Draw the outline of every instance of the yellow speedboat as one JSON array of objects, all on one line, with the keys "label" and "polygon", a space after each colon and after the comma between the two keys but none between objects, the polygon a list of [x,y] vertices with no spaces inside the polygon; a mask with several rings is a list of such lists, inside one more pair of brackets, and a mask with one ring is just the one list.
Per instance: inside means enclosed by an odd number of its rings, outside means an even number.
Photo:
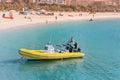
[{"label": "yellow speedboat", "polygon": [[49,52],[51,53],[44,51],[46,50],[31,50],[23,48],[21,48],[19,52],[20,55],[30,58],[37,59],[47,59],[45,60],[49,59],[47,60],[54,59],[58,59],[71,58],[81,58],[85,55],[81,52],[51,52],[53,53]]}]

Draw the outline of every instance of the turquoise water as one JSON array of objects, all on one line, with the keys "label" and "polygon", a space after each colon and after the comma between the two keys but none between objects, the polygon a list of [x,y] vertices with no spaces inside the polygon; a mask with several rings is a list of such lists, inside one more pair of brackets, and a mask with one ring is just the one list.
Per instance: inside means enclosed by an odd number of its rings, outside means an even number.
[{"label": "turquoise water", "polygon": [[[0,32],[0,79],[5,80],[120,80],[120,19],[112,19],[110,20],[97,20],[92,22],[84,21],[75,21],[71,22],[59,23],[45,25],[41,25],[33,27],[26,27],[18,29],[14,29],[3,31]],[[85,57],[81,59],[73,59],[61,60],[43,61],[45,60],[37,61],[28,61],[24,59],[23,60],[19,59],[22,57],[18,54],[18,50],[23,47],[25,48],[32,49],[43,49],[44,45],[49,41],[54,44],[53,45],[66,43],[71,36],[73,36],[76,41],[79,42],[79,45],[82,50],[85,54]]]}]

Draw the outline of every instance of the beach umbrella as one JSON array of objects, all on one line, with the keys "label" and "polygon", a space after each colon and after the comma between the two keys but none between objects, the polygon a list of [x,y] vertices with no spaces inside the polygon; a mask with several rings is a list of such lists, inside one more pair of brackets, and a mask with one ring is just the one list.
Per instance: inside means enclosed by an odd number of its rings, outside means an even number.
[{"label": "beach umbrella", "polygon": [[14,10],[9,10],[9,12],[17,12]]}]

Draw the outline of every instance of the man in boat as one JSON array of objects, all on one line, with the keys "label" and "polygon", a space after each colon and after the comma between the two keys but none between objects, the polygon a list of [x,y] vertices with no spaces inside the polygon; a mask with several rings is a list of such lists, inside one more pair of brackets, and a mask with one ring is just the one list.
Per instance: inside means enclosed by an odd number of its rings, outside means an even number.
[{"label": "man in boat", "polygon": [[78,43],[76,42],[75,41],[72,36],[71,38],[66,45],[64,45],[67,51],[68,50],[70,52],[80,52],[81,50],[82,49],[78,48]]},{"label": "man in boat", "polygon": [[70,51],[68,52],[73,52],[74,44],[74,40],[72,36],[71,38],[67,43],[65,46],[66,50]]},{"label": "man in boat", "polygon": [[73,52],[73,46],[71,44],[67,43],[68,44],[64,45],[66,50],[70,52]]},{"label": "man in boat", "polygon": [[92,17],[89,21],[93,21]]},{"label": "man in boat", "polygon": [[74,47],[73,51],[76,52],[80,52],[81,50],[82,49],[78,48],[78,43],[76,42],[74,43]]},{"label": "man in boat", "polygon": [[74,44],[74,51],[76,52],[78,48],[78,43],[76,41]]}]

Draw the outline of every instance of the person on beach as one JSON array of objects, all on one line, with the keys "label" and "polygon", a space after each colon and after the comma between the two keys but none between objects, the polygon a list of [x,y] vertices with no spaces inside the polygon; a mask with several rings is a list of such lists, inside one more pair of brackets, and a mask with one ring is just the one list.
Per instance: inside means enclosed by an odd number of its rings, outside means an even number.
[{"label": "person on beach", "polygon": [[93,19],[95,17],[94,13],[93,15]]},{"label": "person on beach", "polygon": [[2,12],[2,17],[4,18],[6,14],[5,15],[5,11]]},{"label": "person on beach", "polygon": [[9,13],[10,18],[13,19],[13,14],[11,10]]},{"label": "person on beach", "polygon": [[46,24],[48,24],[48,20],[46,20]]},{"label": "person on beach", "polygon": [[93,21],[92,17],[89,21]]},{"label": "person on beach", "polygon": [[32,19],[29,15],[28,19],[32,22]]},{"label": "person on beach", "polygon": [[82,13],[80,13],[79,16],[82,16]]},{"label": "person on beach", "polygon": [[31,20],[29,21],[32,22],[32,19],[30,15],[31,14],[25,13],[25,17],[23,18]]},{"label": "person on beach", "polygon": [[26,12],[22,13],[26,16],[23,17],[26,19],[28,15],[28,13]]},{"label": "person on beach", "polygon": [[56,21],[58,19],[56,15],[55,18]]}]

